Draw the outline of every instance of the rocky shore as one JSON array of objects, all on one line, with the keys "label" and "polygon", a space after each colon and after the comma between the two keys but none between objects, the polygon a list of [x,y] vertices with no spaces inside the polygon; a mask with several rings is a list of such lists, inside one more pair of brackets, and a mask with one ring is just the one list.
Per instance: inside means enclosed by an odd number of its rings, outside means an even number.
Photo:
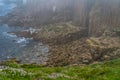
[{"label": "rocky shore", "polygon": [[[41,19],[38,17],[40,19],[36,19],[35,14],[39,15],[35,11],[35,13],[33,16],[32,13],[26,12],[28,13],[22,11],[28,10],[26,9],[28,8],[19,6],[20,7],[15,8],[13,12],[5,16],[0,18],[0,23],[4,23],[5,22],[9,25],[19,26],[26,27],[32,26],[33,27],[28,29],[30,30],[25,30],[21,31],[13,32],[12,33],[20,37],[31,38],[38,43],[32,48],[28,50],[26,48],[26,51],[18,57],[19,60],[23,60],[20,62],[26,63],[39,64],[43,64],[47,66],[60,66],[73,65],[88,64],[100,61],[109,60],[120,57],[120,43],[119,30],[115,32],[114,30],[114,32],[110,30],[106,31],[103,32],[101,37],[93,37],[88,35],[89,31],[88,26],[85,26],[85,27],[75,24],[71,19],[65,20],[68,19],[63,17],[66,16],[66,12],[65,11],[65,16],[62,12],[60,15],[54,16],[56,15],[52,16],[53,17],[55,17],[56,22],[52,23],[51,21],[50,23],[42,24],[40,23]],[[51,17],[50,18],[48,21],[51,19]],[[30,14],[29,16],[27,15]],[[43,53],[42,51],[43,49]]]},{"label": "rocky shore", "polygon": [[45,63],[48,59],[48,56],[49,52],[48,54],[49,50],[49,46],[42,43],[39,43],[39,42],[35,45],[33,45],[35,46],[29,49],[29,50],[25,48],[23,53],[22,53],[18,56],[15,58],[20,61],[19,62],[19,63],[30,64],[41,64]]},{"label": "rocky shore", "polygon": [[[27,58],[28,55],[27,55],[23,57],[22,55],[23,61],[21,62],[30,63],[40,63],[47,66],[58,66],[75,65],[88,64],[101,61],[111,60],[120,57],[120,40],[119,35],[116,34],[116,37],[114,31],[114,38],[113,36],[111,37],[108,35],[104,35],[100,37],[88,37],[86,31],[85,31],[86,29],[79,28],[75,26],[70,22],[66,23],[59,23],[48,25],[45,26],[39,29],[35,29],[26,31],[19,32],[15,32],[13,33],[21,37],[32,38],[36,41],[38,42],[38,46],[37,44],[31,51],[29,55],[29,56],[32,56],[33,53],[35,59]],[[45,44],[49,45],[49,52],[47,48],[47,50],[46,54],[43,54],[39,51],[41,47],[41,44],[39,44],[40,40],[41,41]],[[24,52],[27,53],[29,52]],[[43,62],[40,62],[41,61]]]}]

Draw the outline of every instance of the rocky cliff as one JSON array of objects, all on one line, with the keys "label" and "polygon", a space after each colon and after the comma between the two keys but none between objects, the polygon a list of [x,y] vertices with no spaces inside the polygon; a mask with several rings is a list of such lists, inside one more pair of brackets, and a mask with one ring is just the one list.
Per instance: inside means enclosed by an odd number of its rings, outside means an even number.
[{"label": "rocky cliff", "polygon": [[91,10],[89,14],[89,34],[93,35],[97,35],[99,36],[104,32],[107,30],[112,30],[116,28],[120,28],[120,17],[119,19],[120,15],[120,0],[96,0],[96,1]]},{"label": "rocky cliff", "polygon": [[24,25],[23,24],[25,25],[23,26],[37,26],[46,24],[53,23],[68,21],[72,20],[73,11],[72,7],[73,9],[73,0],[27,0],[26,4],[19,8],[16,8],[15,12],[11,14],[10,13],[7,17],[7,21],[8,19],[9,24],[13,24],[15,23]]},{"label": "rocky cliff", "polygon": [[87,31],[90,36],[100,36],[107,30],[112,30],[120,27],[120,0],[27,0],[27,2],[22,8],[16,9],[14,13],[8,15],[6,20],[7,20],[9,24],[14,24],[28,26],[37,26],[41,25],[54,23],[61,22],[73,21],[73,22],[81,27],[83,27],[87,29],[89,31]]}]

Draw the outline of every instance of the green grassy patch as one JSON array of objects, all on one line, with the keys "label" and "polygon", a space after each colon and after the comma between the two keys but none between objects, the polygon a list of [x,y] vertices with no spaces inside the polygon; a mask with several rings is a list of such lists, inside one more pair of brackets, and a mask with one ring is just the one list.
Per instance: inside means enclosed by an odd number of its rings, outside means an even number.
[{"label": "green grassy patch", "polygon": [[120,80],[120,59],[115,59],[117,60],[114,60],[107,62],[95,64],[88,65],[84,66],[80,66],[70,67],[69,66],[65,67],[43,67],[39,65],[18,64],[10,61],[5,63],[6,64],[1,64],[7,68],[0,69],[0,80]]}]

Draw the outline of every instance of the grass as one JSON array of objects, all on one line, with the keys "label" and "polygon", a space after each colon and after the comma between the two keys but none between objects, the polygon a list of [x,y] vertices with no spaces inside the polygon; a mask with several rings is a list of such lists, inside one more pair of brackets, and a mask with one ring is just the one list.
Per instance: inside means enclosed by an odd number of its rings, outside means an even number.
[{"label": "grass", "polygon": [[70,66],[64,67],[43,67],[39,65],[20,64],[18,64],[12,61],[9,61],[3,64],[0,65],[2,66],[6,66],[6,68],[0,69],[0,80],[120,80],[120,59],[115,59],[117,60],[113,60],[108,62],[93,64],[84,66],[79,67],[81,66],[68,67]]}]

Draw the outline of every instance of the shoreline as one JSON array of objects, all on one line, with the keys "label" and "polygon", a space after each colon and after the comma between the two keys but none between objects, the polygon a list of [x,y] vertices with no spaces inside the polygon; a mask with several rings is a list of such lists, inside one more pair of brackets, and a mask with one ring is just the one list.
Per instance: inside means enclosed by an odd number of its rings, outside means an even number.
[{"label": "shoreline", "polygon": [[[119,52],[120,47],[118,47],[118,44],[120,44],[119,39],[119,37],[111,37],[107,38],[106,36],[98,37],[94,37],[88,36],[88,30],[76,25],[71,21],[62,22],[52,23],[44,25],[38,24],[39,21],[35,22],[35,21],[24,20],[24,16],[18,14],[18,13],[23,10],[20,8],[15,8],[15,10],[7,15],[3,21],[3,22],[5,21],[10,25],[18,24],[17,25],[17,26],[22,25],[22,27],[34,26],[31,28],[35,28],[39,30],[37,31],[36,31],[31,34],[31,32],[30,31],[14,32],[13,33],[21,37],[31,38],[32,37],[35,41],[42,42],[49,45],[50,50],[48,53],[48,59],[49,60],[45,61],[46,65],[55,66],[65,66],[71,64],[90,64],[96,61],[99,61],[110,60],[120,55]],[[112,54],[115,52],[117,52],[116,54]],[[31,63],[35,63],[35,60],[34,62]],[[112,35],[114,35],[113,33]],[[107,43],[107,47],[106,45]],[[38,47],[40,47],[39,45]],[[39,52],[38,54],[40,54]],[[30,60],[29,58],[28,60]],[[26,22],[27,21],[29,22]]]}]

